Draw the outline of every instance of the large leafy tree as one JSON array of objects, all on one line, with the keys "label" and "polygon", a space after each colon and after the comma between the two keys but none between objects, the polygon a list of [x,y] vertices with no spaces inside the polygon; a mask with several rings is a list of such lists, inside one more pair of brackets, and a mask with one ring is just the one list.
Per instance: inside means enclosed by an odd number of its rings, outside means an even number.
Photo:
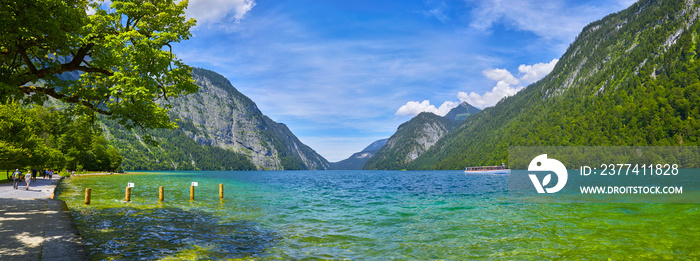
[{"label": "large leafy tree", "polygon": [[[189,2],[169,0],[113,0],[109,2],[81,0],[36,0],[26,1],[0,0],[0,84],[0,102],[7,103],[13,100],[20,100],[40,104],[51,97],[73,105],[83,113],[96,112],[116,121],[130,129],[135,127],[146,130],[156,128],[172,128],[177,126],[168,118],[166,99],[194,92],[198,89],[191,78],[191,69],[173,54],[171,44],[191,37],[189,30],[195,23],[194,19],[186,20],[184,12]],[[66,77],[70,74],[80,77]]]},{"label": "large leafy tree", "polygon": [[73,170],[85,169],[94,170],[117,170],[121,164],[122,158],[116,150],[108,144],[100,129],[91,123],[91,119],[87,116],[75,117],[66,112],[41,106],[27,106],[14,102],[0,106],[0,159],[0,170],[13,170],[17,168],[40,168],[60,169],[67,168]]},{"label": "large leafy tree", "polygon": [[41,136],[49,136],[39,126],[46,126],[41,121],[42,115],[51,115],[45,111],[30,111],[16,103],[11,103],[6,105],[0,106],[0,140],[0,169],[11,170],[18,168],[23,168],[28,166],[37,167],[47,167],[56,168],[63,165],[63,157],[60,151],[47,145],[46,139]]}]

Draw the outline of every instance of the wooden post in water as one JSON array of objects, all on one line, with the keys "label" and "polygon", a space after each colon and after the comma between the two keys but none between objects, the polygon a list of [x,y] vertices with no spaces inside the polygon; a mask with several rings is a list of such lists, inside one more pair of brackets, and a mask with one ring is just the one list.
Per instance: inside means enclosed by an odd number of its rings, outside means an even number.
[{"label": "wooden post in water", "polygon": [[195,192],[195,188],[194,186],[190,186],[190,199],[192,202],[195,198],[194,194]]},{"label": "wooden post in water", "polygon": [[85,193],[85,199],[84,203],[85,205],[89,205],[90,204],[91,190],[90,188],[86,188]]},{"label": "wooden post in water", "polygon": [[219,184],[219,198],[222,199],[223,199],[224,195],[224,191],[223,184]]},{"label": "wooden post in water", "polygon": [[131,187],[126,187],[125,197],[125,201],[128,201],[126,202],[130,201],[131,195]]},{"label": "wooden post in water", "polygon": [[164,188],[165,187],[161,186],[159,188],[159,202],[162,202],[164,199]]}]

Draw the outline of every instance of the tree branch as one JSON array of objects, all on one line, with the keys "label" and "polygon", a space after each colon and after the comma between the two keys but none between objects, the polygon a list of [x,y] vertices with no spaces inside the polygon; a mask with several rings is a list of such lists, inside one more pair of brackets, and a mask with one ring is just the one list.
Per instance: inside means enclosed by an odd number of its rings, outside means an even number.
[{"label": "tree branch", "polygon": [[113,73],[107,70],[99,68],[95,68],[83,66],[77,66],[76,69],[82,71],[87,72],[91,72],[104,74],[112,77]]},{"label": "tree branch", "polygon": [[31,60],[28,56],[25,49],[21,49],[20,52],[19,52],[25,63],[29,69],[33,74],[36,74],[38,71]]},{"label": "tree branch", "polygon": [[78,67],[80,64],[84,59],[86,55],[91,48],[94,47],[94,43],[88,43],[88,44],[80,48],[75,55],[72,60],[68,65],[74,67]]},{"label": "tree branch", "polygon": [[99,108],[93,104],[86,100],[82,99],[78,96],[68,96],[57,92],[53,89],[47,88],[39,88],[35,86],[19,86],[20,91],[28,95],[34,93],[38,93],[46,95],[70,103],[78,103],[83,105],[101,114],[106,115],[112,115],[112,112]]},{"label": "tree branch", "polygon": [[[106,69],[89,67],[81,65],[85,59],[87,53],[91,50],[94,45],[92,42],[78,49],[78,50],[73,56],[71,61],[66,63],[61,64],[58,68],[54,67],[43,68],[38,70],[34,67],[25,51],[23,49],[20,53],[30,69],[30,73],[26,76],[32,75],[37,78],[41,79],[49,75],[78,70],[86,72],[100,73],[105,75],[112,76],[112,72]],[[18,83],[20,88],[31,81],[33,77],[27,77],[23,80]]]}]

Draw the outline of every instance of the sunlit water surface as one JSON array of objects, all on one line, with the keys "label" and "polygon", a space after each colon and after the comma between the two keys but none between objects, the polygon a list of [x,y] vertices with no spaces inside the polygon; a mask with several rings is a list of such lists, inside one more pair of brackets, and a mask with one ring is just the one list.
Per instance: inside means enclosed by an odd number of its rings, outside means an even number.
[{"label": "sunlit water surface", "polygon": [[[700,259],[700,204],[515,204],[506,202],[506,177],[497,175],[466,175],[459,171],[293,171],[250,172],[199,171],[81,177],[66,179],[61,186],[60,199],[67,201],[91,257],[98,260],[171,259],[226,259],[239,258],[270,259],[454,259],[628,259],[636,257],[647,259]],[[130,202],[124,202],[125,186],[130,182],[135,183]],[[194,201],[189,201],[189,186],[192,181],[199,182]],[[92,198],[89,207],[83,204],[85,188],[92,188]],[[165,186],[165,202],[158,203],[158,186]],[[218,186],[221,182],[225,188],[225,200],[218,199]]]}]

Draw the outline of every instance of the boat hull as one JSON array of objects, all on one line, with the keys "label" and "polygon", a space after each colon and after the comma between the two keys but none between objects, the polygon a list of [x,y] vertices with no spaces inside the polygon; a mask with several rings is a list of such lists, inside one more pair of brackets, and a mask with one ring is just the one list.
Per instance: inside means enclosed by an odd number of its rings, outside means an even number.
[{"label": "boat hull", "polygon": [[498,170],[492,170],[474,171],[464,171],[465,174],[508,174],[510,173],[510,169],[502,169]]}]

